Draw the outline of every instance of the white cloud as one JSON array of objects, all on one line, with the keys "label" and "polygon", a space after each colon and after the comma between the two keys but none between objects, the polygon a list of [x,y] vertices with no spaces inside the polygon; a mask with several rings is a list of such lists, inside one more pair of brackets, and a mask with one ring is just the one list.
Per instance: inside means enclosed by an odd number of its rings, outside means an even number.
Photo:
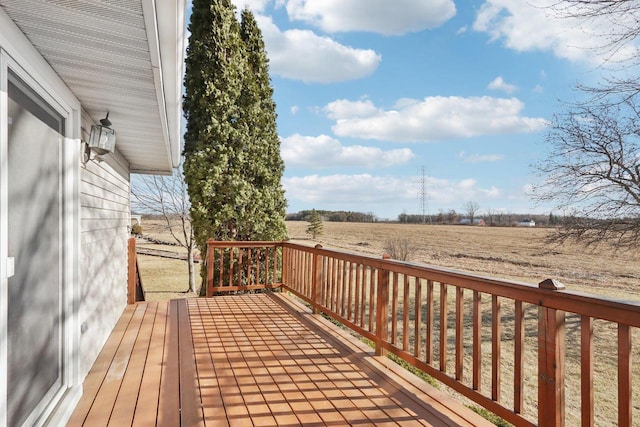
[{"label": "white cloud", "polygon": [[438,27],[455,15],[456,9],[453,0],[432,0],[428,1],[402,0],[391,1],[387,0],[288,0],[286,6],[287,12],[292,20],[300,20],[318,27],[327,32],[365,31],[389,35],[400,35],[410,32],[415,32]]},{"label": "white cloud", "polygon": [[372,74],[377,68],[381,60],[381,56],[371,49],[358,49],[343,45],[327,37],[321,37],[311,31],[294,29],[282,32],[269,17],[261,16],[255,16],[262,31],[270,64],[270,72],[286,78],[307,82],[328,83],[345,81],[361,78]]},{"label": "white cloud", "polygon": [[290,109],[290,111],[292,115],[296,115],[299,110],[299,106],[295,105],[297,106],[292,106]]},{"label": "white cloud", "polygon": [[331,167],[358,167],[375,168],[393,166],[405,163],[412,159],[414,155],[410,149],[397,149],[385,151],[375,147],[369,147],[357,145],[353,146],[344,146],[337,140],[326,135],[321,135],[317,137],[304,136],[296,134],[282,139],[281,150],[282,157],[287,167],[301,167],[313,169],[319,169]]},{"label": "white cloud", "polygon": [[503,91],[510,94],[517,90],[517,85],[509,84],[505,82],[502,76],[497,76],[494,80],[490,82],[487,88],[491,90],[498,90]]},{"label": "white cloud", "polygon": [[540,85],[535,85],[532,90],[534,93],[538,93],[539,94],[544,93],[544,87]]},{"label": "white cloud", "polygon": [[484,97],[428,97],[422,100],[402,99],[396,103],[396,108],[386,111],[378,108],[368,101],[364,101],[365,109],[362,101],[353,102],[342,100],[326,105],[325,110],[331,119],[337,120],[333,128],[335,135],[367,139],[402,142],[424,142],[447,139],[464,138],[487,135],[534,132],[542,129],[547,123],[544,119],[521,116],[524,104],[516,98],[505,98]]},{"label": "white cloud", "polygon": [[378,213],[383,209],[393,212],[393,206],[398,204],[399,214],[409,201],[415,203],[415,191],[410,182],[393,177],[372,176],[368,174],[360,175],[333,175],[327,176],[313,175],[301,177],[291,177],[282,179],[287,199],[291,202],[295,201],[320,208],[365,211],[372,211]]},{"label": "white cloud", "polygon": [[504,160],[505,156],[501,154],[488,154],[484,155],[478,154],[468,154],[464,152],[459,153],[459,157],[466,163],[475,163],[494,162]]},{"label": "white cloud", "polygon": [[621,49],[610,58],[607,51],[596,48],[604,46],[606,34],[616,31],[616,27],[621,28],[627,25],[634,25],[632,16],[627,16],[627,22],[613,22],[606,16],[597,17],[587,21],[558,16],[551,7],[557,0],[535,0],[531,1],[513,0],[487,0],[480,8],[473,26],[474,30],[488,33],[492,41],[502,40],[506,47],[518,51],[551,51],[558,57],[574,61],[581,61],[597,64],[609,59],[615,61],[629,59],[638,53],[637,47],[629,45]]},{"label": "white cloud", "polygon": [[232,2],[236,7],[237,11],[242,11],[245,7],[249,8],[252,12],[256,13],[260,13],[264,11],[266,7],[272,0],[232,0]]},{"label": "white cloud", "polygon": [[330,119],[340,119],[363,118],[373,115],[379,112],[371,100],[351,101],[344,99],[331,102],[324,107],[324,110]]},{"label": "white cloud", "polygon": [[[418,209],[415,180],[411,177],[405,178],[386,176],[376,176],[368,174],[352,175],[337,174],[328,176],[314,175],[284,178],[283,182],[286,192],[286,196],[292,206],[302,206],[306,208],[334,209],[373,212],[379,216],[387,218],[394,218],[404,210],[414,211]],[[434,212],[438,209],[458,209],[466,202],[470,200],[478,201],[481,206],[488,206],[501,197],[502,191],[497,187],[483,188],[473,179],[453,181],[428,177],[429,204]]]}]

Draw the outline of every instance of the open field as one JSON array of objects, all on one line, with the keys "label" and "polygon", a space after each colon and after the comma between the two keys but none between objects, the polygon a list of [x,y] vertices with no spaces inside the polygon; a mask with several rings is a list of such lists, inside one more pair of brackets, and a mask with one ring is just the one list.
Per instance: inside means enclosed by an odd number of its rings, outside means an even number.
[{"label": "open field", "polygon": [[414,249],[408,261],[468,271],[487,276],[520,281],[535,284],[547,278],[559,280],[569,289],[640,301],[640,251],[618,251],[607,245],[591,249],[586,249],[576,244],[554,245],[546,244],[545,239],[552,230],[539,228],[495,227],[395,224],[323,222],[324,232],[316,241],[311,241],[305,232],[308,222],[288,222],[289,237],[293,242],[309,245],[321,244],[325,247],[380,256],[385,252],[385,241],[395,238],[406,239]]},{"label": "open field", "polygon": [[[640,251],[618,251],[607,245],[586,249],[576,244],[546,244],[545,239],[552,230],[539,228],[493,227],[367,223],[351,223],[323,222],[324,232],[317,241],[312,241],[305,232],[308,222],[290,220],[287,224],[290,239],[297,243],[308,245],[322,244],[324,247],[379,256],[385,252],[385,243],[390,239],[406,239],[413,249],[409,261],[467,271],[493,277],[522,281],[535,284],[547,278],[552,278],[561,281],[568,289],[605,295],[610,297],[640,301]],[[147,289],[154,291],[178,292],[186,287],[187,275],[186,262],[150,257],[144,257],[141,261],[143,280]],[[143,235],[171,243],[172,238],[159,220],[143,220]],[[139,242],[137,246],[186,253],[185,249],[180,247]],[[173,264],[176,268],[165,267]]]}]

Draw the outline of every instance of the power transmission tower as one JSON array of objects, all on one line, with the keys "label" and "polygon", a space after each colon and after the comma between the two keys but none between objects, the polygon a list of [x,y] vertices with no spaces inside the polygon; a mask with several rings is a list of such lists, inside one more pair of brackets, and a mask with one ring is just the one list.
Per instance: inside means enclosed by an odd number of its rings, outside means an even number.
[{"label": "power transmission tower", "polygon": [[425,168],[423,165],[420,170],[420,174],[418,182],[419,186],[418,195],[422,217],[422,223],[424,224],[426,223],[427,211],[428,193],[427,188],[427,180]]}]

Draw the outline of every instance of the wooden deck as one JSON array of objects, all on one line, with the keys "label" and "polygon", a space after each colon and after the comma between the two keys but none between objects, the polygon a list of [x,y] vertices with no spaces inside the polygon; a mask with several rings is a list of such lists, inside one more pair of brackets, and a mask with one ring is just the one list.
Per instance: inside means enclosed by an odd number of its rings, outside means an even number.
[{"label": "wooden deck", "polygon": [[371,349],[283,294],[248,294],[153,303],[140,303],[127,308],[84,383],[84,393],[68,425],[104,426],[108,425],[211,426],[379,425],[426,426],[491,425],[487,421],[398,367],[386,358],[374,357]]}]

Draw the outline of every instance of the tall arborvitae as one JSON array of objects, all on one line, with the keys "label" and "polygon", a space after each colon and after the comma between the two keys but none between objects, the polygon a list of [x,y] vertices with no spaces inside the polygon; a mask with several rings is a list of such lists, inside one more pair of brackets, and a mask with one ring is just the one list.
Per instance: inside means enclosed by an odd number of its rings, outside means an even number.
[{"label": "tall arborvitae", "polygon": [[280,182],[283,169],[275,123],[275,111],[262,38],[251,15],[252,30],[245,31],[247,44],[242,38],[234,7],[229,0],[194,0],[189,30],[191,34],[186,58],[184,110],[186,119],[184,172],[191,203],[192,223],[197,243],[202,253],[206,252],[206,239],[229,240],[278,240],[285,237],[284,218],[285,201]]},{"label": "tall arborvitae", "polygon": [[241,97],[242,115],[239,122],[245,126],[252,142],[248,149],[249,162],[246,170],[247,176],[257,193],[254,207],[255,221],[252,233],[253,239],[262,240],[281,240],[286,238],[285,214],[286,204],[281,182],[284,166],[280,151],[280,142],[276,125],[276,106],[273,100],[273,91],[269,75],[268,61],[261,32],[251,11],[245,7],[241,15],[241,37],[245,44],[246,58],[249,70],[244,81],[245,85]]},{"label": "tall arborvitae", "polygon": [[246,207],[252,202],[253,190],[243,174],[246,161],[245,149],[250,143],[247,133],[238,124],[241,116],[240,99],[248,66],[244,57],[244,44],[240,36],[239,24],[235,16],[235,9],[229,0],[194,0],[189,30],[191,34],[186,58],[184,110],[186,122],[184,171],[192,208],[192,221],[198,246],[204,255],[206,248],[206,240],[211,237],[220,240],[234,240],[239,228],[246,223]]}]

